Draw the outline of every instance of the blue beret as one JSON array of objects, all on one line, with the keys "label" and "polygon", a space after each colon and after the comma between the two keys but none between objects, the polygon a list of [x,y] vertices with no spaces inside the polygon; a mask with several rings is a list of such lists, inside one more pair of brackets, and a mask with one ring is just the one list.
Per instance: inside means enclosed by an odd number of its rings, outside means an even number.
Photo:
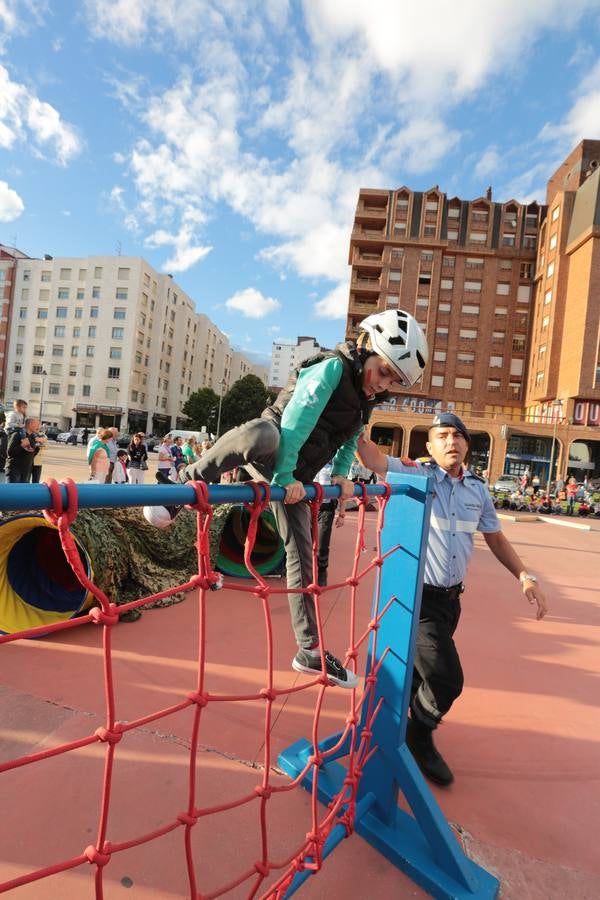
[{"label": "blue beret", "polygon": [[449,412],[440,413],[435,416],[430,427],[454,427],[457,431],[461,433],[467,442],[470,442],[470,436],[466,427],[460,418],[454,414]]}]

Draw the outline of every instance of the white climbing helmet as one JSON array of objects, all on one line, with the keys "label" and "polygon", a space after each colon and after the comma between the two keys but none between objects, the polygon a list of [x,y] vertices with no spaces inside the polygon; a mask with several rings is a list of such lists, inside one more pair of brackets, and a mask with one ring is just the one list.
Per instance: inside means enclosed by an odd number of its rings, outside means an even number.
[{"label": "white climbing helmet", "polygon": [[382,312],[370,315],[359,323],[359,328],[369,334],[373,351],[385,359],[398,375],[402,386],[409,387],[415,384],[421,376],[428,360],[428,347],[423,331],[413,316],[402,310],[389,309]]}]

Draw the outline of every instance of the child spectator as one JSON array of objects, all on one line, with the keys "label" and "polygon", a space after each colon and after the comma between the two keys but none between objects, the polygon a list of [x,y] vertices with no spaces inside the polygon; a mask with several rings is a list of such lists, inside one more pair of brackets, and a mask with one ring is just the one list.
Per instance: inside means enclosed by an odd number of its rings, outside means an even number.
[{"label": "child spectator", "polygon": [[128,455],[124,449],[118,449],[112,475],[112,483],[117,484],[124,484],[128,482],[128,469],[127,471]]}]

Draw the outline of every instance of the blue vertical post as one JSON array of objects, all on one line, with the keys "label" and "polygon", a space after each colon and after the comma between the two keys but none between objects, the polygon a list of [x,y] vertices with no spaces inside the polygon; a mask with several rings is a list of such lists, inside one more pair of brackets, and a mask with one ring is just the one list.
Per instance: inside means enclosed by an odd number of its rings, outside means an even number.
[{"label": "blue vertical post", "polygon": [[[497,896],[499,884],[488,872],[466,857],[405,744],[405,738],[429,519],[433,489],[429,478],[417,475],[389,475],[390,483],[404,486],[403,493],[392,495],[387,506],[381,547],[384,553],[398,545],[402,547],[386,559],[382,568],[379,604],[380,613],[393,597],[391,606],[381,620],[377,637],[371,635],[368,672],[381,661],[372,704],[364,705],[360,729],[364,728],[369,709],[375,709],[381,700],[382,706],[372,725],[371,746],[378,748],[365,766],[358,789],[355,831],[435,897],[486,900]],[[342,787],[347,769],[338,759],[328,760],[319,771],[319,800],[328,804]],[[280,766],[293,777],[297,776],[314,750],[307,740],[299,740],[279,756]],[[324,858],[335,848],[345,833],[341,825],[330,834],[324,849]],[[296,876],[287,894],[291,896],[311,873],[306,870]],[[401,790],[412,811],[412,816],[398,808],[398,795]],[[334,745],[340,735],[335,735],[321,742],[319,749],[325,750]],[[309,790],[313,788],[311,769],[302,784]],[[337,755],[347,754],[347,746]]]}]

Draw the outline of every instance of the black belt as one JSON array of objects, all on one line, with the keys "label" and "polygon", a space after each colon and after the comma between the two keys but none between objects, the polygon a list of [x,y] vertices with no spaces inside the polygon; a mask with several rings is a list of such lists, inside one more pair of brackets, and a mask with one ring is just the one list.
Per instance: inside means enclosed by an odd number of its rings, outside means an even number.
[{"label": "black belt", "polygon": [[423,584],[423,590],[440,596],[449,597],[457,597],[464,591],[464,585],[462,582],[447,588],[443,588],[427,584]]}]

